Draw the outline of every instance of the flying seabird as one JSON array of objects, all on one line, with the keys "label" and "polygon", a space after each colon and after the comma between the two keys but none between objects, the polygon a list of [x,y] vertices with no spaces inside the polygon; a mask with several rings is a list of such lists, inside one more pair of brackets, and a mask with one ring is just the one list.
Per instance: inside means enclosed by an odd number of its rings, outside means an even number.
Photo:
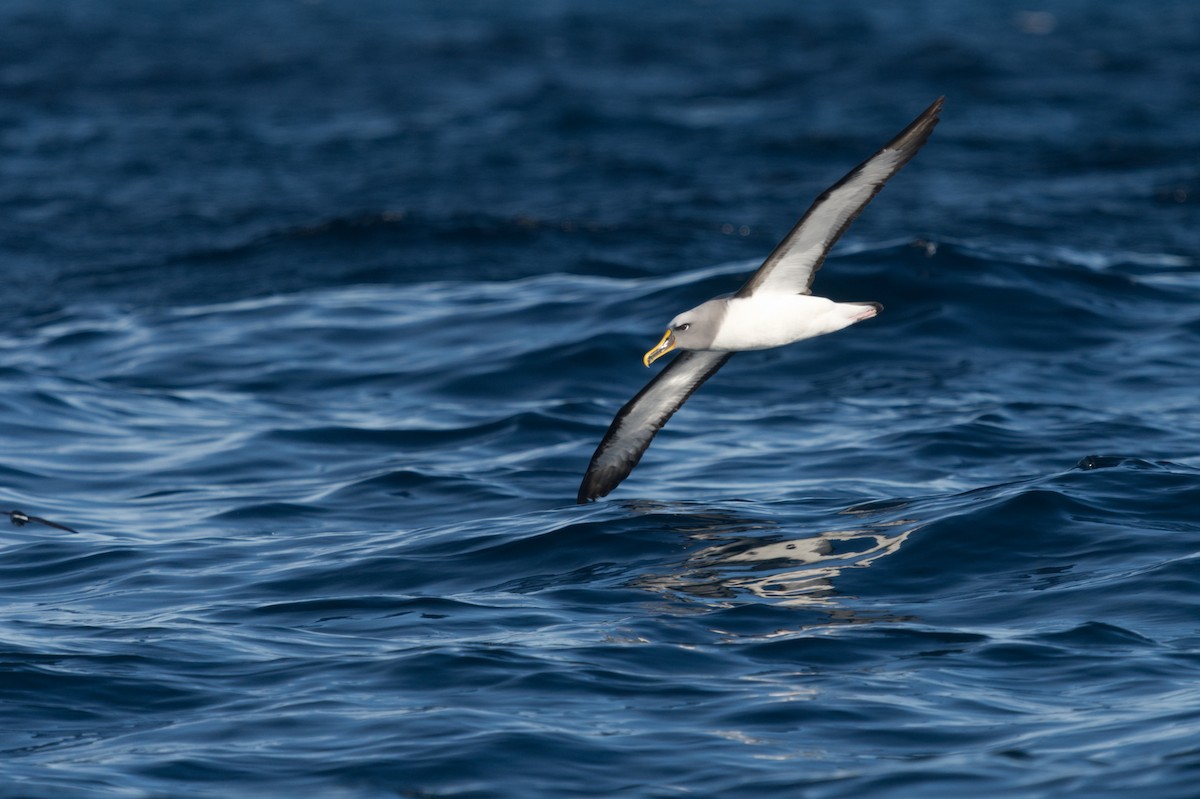
[{"label": "flying seabird", "polygon": [[878,152],[863,162],[822,194],[752,276],[734,295],[715,298],[673,318],[660,342],[642,357],[646,366],[672,350],[680,350],[673,360],[618,412],[593,455],[576,498],[582,504],[608,494],[630,474],[658,431],[695,391],[724,365],[734,352],[770,348],[833,332],[876,315],[883,307],[875,302],[840,303],[811,295],[811,285],[830,248],[889,179],[921,149],[937,123],[944,98],[939,98]]},{"label": "flying seabird", "polygon": [[48,520],[44,518],[27,514],[22,511],[14,509],[8,512],[11,521],[14,526],[22,527],[30,523],[36,523],[57,529],[72,533],[79,532],[67,526]]}]

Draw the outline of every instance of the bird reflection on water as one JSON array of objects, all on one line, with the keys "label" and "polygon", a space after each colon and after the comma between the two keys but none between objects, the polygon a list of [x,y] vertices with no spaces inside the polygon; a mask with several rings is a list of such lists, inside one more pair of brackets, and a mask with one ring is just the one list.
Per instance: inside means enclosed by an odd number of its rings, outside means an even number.
[{"label": "bird reflection on water", "polygon": [[[850,527],[794,536],[782,531],[775,521],[743,517],[732,511],[722,509],[688,513],[675,529],[694,541],[708,543],[690,554],[670,573],[644,576],[635,581],[637,587],[662,593],[673,593],[706,601],[733,604],[760,600],[778,605],[835,608],[839,605],[835,580],[846,569],[865,568],[894,553],[923,525],[914,519],[890,517]],[[841,514],[859,517],[876,514],[883,509],[873,504],[849,507]],[[665,506],[641,502],[634,508],[663,513]]]}]

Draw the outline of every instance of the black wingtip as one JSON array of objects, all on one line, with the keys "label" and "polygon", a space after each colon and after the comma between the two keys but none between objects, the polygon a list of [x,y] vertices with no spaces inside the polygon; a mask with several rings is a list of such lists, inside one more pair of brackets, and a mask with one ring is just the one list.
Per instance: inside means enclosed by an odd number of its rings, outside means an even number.
[{"label": "black wingtip", "polygon": [[602,475],[592,470],[590,466],[580,486],[576,500],[576,504],[587,504],[607,495],[619,484],[620,479],[614,481],[610,479],[606,481],[602,479]]},{"label": "black wingtip", "polygon": [[594,491],[593,480],[594,476],[589,463],[589,469],[585,474],[581,482],[577,493],[576,504],[587,504],[595,499],[599,495]]},{"label": "black wingtip", "polygon": [[918,117],[915,121],[917,123],[930,117],[938,117],[944,105],[946,97],[943,94],[933,101]]},{"label": "black wingtip", "polygon": [[944,95],[937,98],[884,148],[894,150],[907,149],[913,154],[922,147],[940,120],[940,115],[945,99]]}]

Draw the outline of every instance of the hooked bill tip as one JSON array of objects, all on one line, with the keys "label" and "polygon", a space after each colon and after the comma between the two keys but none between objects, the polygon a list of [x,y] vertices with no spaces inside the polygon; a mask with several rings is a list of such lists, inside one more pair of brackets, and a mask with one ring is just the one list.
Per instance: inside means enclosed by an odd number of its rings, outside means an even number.
[{"label": "hooked bill tip", "polygon": [[652,362],[673,349],[676,343],[672,330],[668,329],[658,344],[643,356],[643,363],[648,368]]}]

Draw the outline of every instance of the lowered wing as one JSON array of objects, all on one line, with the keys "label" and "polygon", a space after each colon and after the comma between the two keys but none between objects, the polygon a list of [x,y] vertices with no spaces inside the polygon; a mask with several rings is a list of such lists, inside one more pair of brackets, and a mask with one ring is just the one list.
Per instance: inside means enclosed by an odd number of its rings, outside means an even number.
[{"label": "lowered wing", "polygon": [[608,494],[630,474],[659,430],[690,396],[730,358],[733,353],[705,351],[684,351],[679,354],[618,412],[592,458],[579,490],[577,502],[582,504]]}]

